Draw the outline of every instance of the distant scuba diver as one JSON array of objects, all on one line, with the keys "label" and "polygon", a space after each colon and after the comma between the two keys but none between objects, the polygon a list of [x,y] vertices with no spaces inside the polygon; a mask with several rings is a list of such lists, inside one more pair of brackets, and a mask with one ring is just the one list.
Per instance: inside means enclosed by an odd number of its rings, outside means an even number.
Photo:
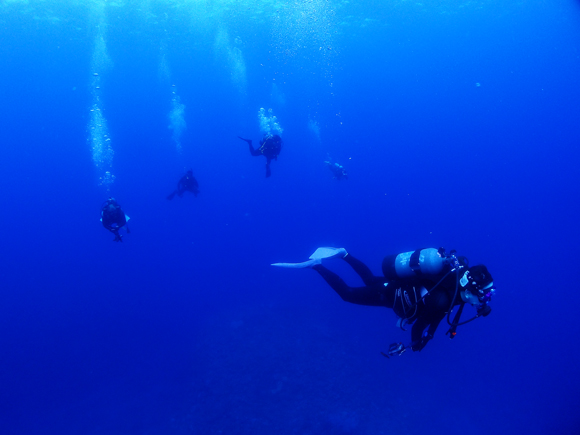
[{"label": "distant scuba diver", "polygon": [[332,162],[328,160],[329,161],[325,161],[325,163],[333,174],[335,179],[339,180],[339,181],[344,178],[344,179],[348,179],[348,175],[346,171],[343,166],[337,163],[332,163]]},{"label": "distant scuba diver", "polygon": [[101,209],[101,221],[104,227],[115,235],[114,241],[118,242],[122,242],[122,237],[119,233],[119,230],[124,227],[128,234],[130,232],[127,223],[130,219],[123,211],[114,198],[110,197],[103,205]]},{"label": "distant scuba diver", "polygon": [[282,140],[280,136],[276,134],[275,135],[267,134],[260,142],[260,146],[258,149],[254,149],[252,145],[252,140],[244,138],[237,136],[242,140],[248,143],[251,155],[254,156],[259,156],[263,155],[267,158],[266,169],[266,177],[270,177],[271,173],[270,168],[270,163],[272,160],[276,160],[281,150],[283,144]]},{"label": "distant scuba diver", "polygon": [[[455,250],[446,255],[444,248],[429,248],[384,257],[382,264],[383,277],[374,276],[367,266],[349,254],[342,248],[318,248],[307,262],[299,263],[274,263],[274,267],[301,268],[309,267],[317,271],[344,301],[362,305],[391,307],[399,319],[396,325],[405,330],[405,325],[413,324],[411,334],[412,342],[406,346],[401,343],[393,343],[384,356],[400,355],[409,348],[420,352],[432,338],[439,324],[446,316],[450,328],[447,332],[451,339],[455,337],[457,327],[482,316],[486,316],[492,311],[489,302],[495,290],[491,275],[483,264],[469,267],[467,258],[456,256]],[[351,266],[364,282],[364,287],[350,287],[337,275],[322,265],[322,260],[338,256]],[[467,321],[459,322],[465,303],[473,305],[477,311],[476,315]],[[449,317],[454,306],[459,306],[452,322]]]},{"label": "distant scuba diver", "polygon": [[167,200],[172,200],[176,194],[181,198],[186,191],[192,192],[196,198],[199,192],[198,183],[192,173],[191,168],[178,182],[177,189],[167,196]]}]

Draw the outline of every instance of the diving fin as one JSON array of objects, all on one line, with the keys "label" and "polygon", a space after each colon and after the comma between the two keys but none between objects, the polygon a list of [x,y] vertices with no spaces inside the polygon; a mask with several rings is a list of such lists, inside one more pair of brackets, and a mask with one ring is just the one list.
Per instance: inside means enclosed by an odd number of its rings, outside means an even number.
[{"label": "diving fin", "polygon": [[347,255],[347,251],[343,248],[320,247],[310,256],[308,261],[299,263],[275,263],[271,265],[275,266],[289,268],[306,268],[311,267],[318,264],[321,264],[322,260],[339,256],[343,257]]},{"label": "diving fin", "polygon": [[274,266],[288,268],[306,268],[311,267],[317,264],[319,264],[322,262],[318,259],[312,259],[305,262],[299,263],[274,263],[270,265]]},{"label": "diving fin", "polygon": [[344,257],[347,255],[347,251],[343,248],[320,247],[308,258],[313,259],[321,259],[319,260],[340,256]]}]

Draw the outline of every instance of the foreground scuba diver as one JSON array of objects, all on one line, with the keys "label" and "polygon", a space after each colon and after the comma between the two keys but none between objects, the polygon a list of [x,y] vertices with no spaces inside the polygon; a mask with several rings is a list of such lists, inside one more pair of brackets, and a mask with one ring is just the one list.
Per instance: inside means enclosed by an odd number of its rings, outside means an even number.
[{"label": "foreground scuba diver", "polygon": [[260,142],[260,146],[258,149],[254,149],[252,145],[252,140],[243,138],[238,136],[238,138],[248,143],[251,155],[254,156],[259,156],[263,155],[267,158],[266,169],[266,177],[270,177],[271,173],[270,168],[270,162],[277,159],[282,147],[282,140],[280,136],[276,134],[277,135],[265,135],[263,139]]},{"label": "foreground scuba diver", "polygon": [[[446,317],[451,328],[446,332],[454,339],[456,333],[456,328],[481,316],[485,317],[492,311],[489,302],[495,291],[491,275],[483,264],[469,267],[466,257],[457,257],[454,250],[446,254],[444,249],[429,248],[385,257],[382,264],[383,277],[374,276],[367,266],[349,254],[342,248],[318,248],[307,262],[299,263],[275,263],[274,266],[293,268],[311,268],[317,271],[344,301],[362,305],[387,307],[392,309],[399,318],[397,325],[404,330],[406,324],[413,324],[411,334],[411,342],[408,346],[398,343],[391,344],[387,356],[400,355],[409,347],[414,351],[421,351],[433,337],[438,325]],[[337,275],[321,265],[322,259],[339,257],[349,264],[366,285],[362,287],[350,287]],[[473,305],[477,310],[475,317],[460,323],[459,319],[466,303]],[[459,305],[453,321],[449,320],[452,308]]]},{"label": "foreground scuba diver", "polygon": [[178,181],[177,189],[167,196],[167,200],[172,200],[176,194],[181,198],[186,191],[192,192],[197,198],[199,191],[199,186],[197,181],[193,175],[191,169]]},{"label": "foreground scuba diver", "polygon": [[114,198],[110,197],[103,205],[101,209],[101,221],[104,227],[115,235],[114,241],[118,242],[122,242],[122,237],[119,233],[119,230],[124,226],[128,234],[130,232],[127,223],[130,218],[124,213]]}]

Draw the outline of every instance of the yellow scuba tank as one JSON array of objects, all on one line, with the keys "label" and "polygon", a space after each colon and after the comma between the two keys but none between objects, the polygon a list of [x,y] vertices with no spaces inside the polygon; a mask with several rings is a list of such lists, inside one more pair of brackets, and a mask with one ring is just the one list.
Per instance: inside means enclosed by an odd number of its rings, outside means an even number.
[{"label": "yellow scuba tank", "polygon": [[437,275],[441,273],[445,265],[449,263],[443,249],[429,248],[392,255],[387,256],[383,259],[382,266],[382,270],[385,277],[390,280],[422,276]]}]

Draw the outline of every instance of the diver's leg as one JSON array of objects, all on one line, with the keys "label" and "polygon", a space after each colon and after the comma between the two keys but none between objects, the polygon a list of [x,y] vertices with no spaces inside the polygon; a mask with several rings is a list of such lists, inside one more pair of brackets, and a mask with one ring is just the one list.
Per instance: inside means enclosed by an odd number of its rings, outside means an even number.
[{"label": "diver's leg", "polygon": [[252,156],[258,156],[263,154],[258,150],[255,150],[252,145],[252,140],[243,138],[238,136],[240,139],[248,143],[250,152]]},{"label": "diver's leg", "polygon": [[361,278],[365,284],[365,285],[369,286],[383,280],[383,278],[374,276],[370,269],[362,262],[351,255],[348,254],[342,258],[344,259]]},{"label": "diver's leg", "polygon": [[331,287],[344,301],[360,305],[375,306],[385,306],[385,301],[380,291],[381,287],[377,285],[361,287],[349,287],[340,277],[323,266],[321,264],[312,266],[312,269],[316,270]]},{"label": "diver's leg", "polygon": [[268,160],[266,166],[266,178],[270,177],[271,175],[270,164],[270,160]]},{"label": "diver's leg", "polygon": [[250,152],[252,156],[261,156],[262,154],[260,150],[255,150],[252,146],[251,141],[249,145]]}]

